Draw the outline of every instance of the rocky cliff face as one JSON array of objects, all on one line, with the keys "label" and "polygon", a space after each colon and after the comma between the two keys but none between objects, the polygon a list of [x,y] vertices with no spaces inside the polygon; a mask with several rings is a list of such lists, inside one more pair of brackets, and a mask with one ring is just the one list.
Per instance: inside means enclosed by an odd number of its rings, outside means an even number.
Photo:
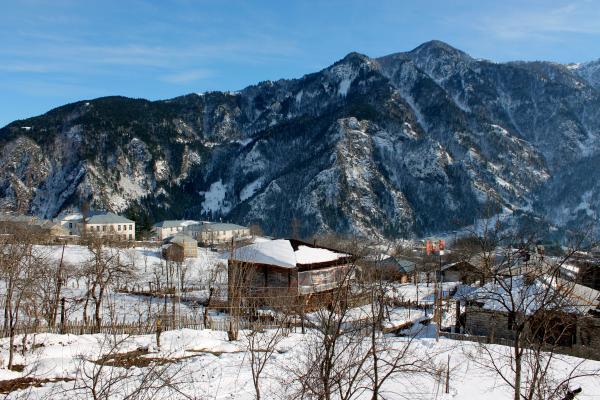
[{"label": "rocky cliff face", "polygon": [[474,59],[444,43],[433,41],[411,51],[374,59],[353,52],[325,70],[296,79],[264,82],[235,93],[207,93],[154,102],[118,97],[108,97],[66,105],[34,118],[17,121],[0,130],[0,207],[51,217],[65,209],[89,202],[92,207],[136,214],[148,213],[155,219],[170,217],[226,219],[246,224],[259,223],[266,232],[276,235],[289,234],[293,218],[301,222],[302,235],[327,231],[390,237],[417,235],[456,229],[491,211],[526,211],[566,225],[597,218],[600,172],[589,166],[600,162],[600,92],[593,68],[537,62],[496,63]]}]

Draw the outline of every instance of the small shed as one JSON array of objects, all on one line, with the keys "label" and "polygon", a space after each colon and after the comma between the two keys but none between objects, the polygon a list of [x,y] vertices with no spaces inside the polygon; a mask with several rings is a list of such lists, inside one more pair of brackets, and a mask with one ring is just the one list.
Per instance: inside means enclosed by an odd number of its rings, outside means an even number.
[{"label": "small shed", "polygon": [[182,262],[186,258],[193,257],[197,257],[198,251],[198,244],[196,240],[189,236],[183,233],[179,233],[167,239],[167,243],[163,247],[163,257],[170,261]]}]

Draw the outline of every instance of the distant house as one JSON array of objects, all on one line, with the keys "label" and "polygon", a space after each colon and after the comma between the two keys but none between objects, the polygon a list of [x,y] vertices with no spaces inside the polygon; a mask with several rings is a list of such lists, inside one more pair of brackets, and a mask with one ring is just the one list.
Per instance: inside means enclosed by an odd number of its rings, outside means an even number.
[{"label": "distant house", "polygon": [[196,240],[186,234],[181,232],[167,239],[167,243],[162,248],[163,257],[167,260],[171,261],[182,262],[186,258],[193,257],[197,257],[198,251],[198,244]]},{"label": "distant house", "polygon": [[[466,301],[465,313],[461,317],[467,333],[475,335],[506,339],[512,339],[514,335],[514,322],[518,314],[533,315],[538,312],[540,318],[531,320],[531,325],[525,328],[531,334],[543,333],[542,341],[552,337],[560,338],[560,346],[588,346],[592,349],[600,349],[600,291],[559,278],[536,278],[531,281],[524,276],[511,278],[508,291],[494,282],[489,282],[484,286],[465,295],[462,300]],[[554,299],[544,309],[540,309],[536,298],[545,294],[546,299]],[[541,331],[538,324],[547,324],[551,321],[551,332]],[[503,304],[510,303],[509,299],[517,299],[518,304],[509,309]],[[553,295],[555,288],[560,288],[561,294]],[[549,284],[552,291],[546,290]],[[558,333],[553,336],[552,332]]]},{"label": "distant house", "polygon": [[85,219],[85,226],[86,234],[90,234],[101,237],[110,237],[122,240],[135,240],[135,222],[119,215],[108,212],[110,213],[96,214]]},{"label": "distant house", "polygon": [[250,237],[250,228],[230,223],[201,223],[187,226],[185,232],[194,238],[199,242],[206,244],[216,244],[229,243],[233,239],[234,241],[240,239]]},{"label": "distant house", "polygon": [[200,225],[201,223],[197,221],[189,220],[165,220],[154,225],[153,230],[161,241],[180,232],[184,232],[188,226],[195,225]]},{"label": "distant house", "polygon": [[69,235],[81,235],[81,229],[83,221],[83,215],[79,213],[71,213],[73,214],[68,214],[58,218],[58,222],[59,222],[61,226],[67,230]]},{"label": "distant house", "polygon": [[390,256],[385,254],[365,258],[362,263],[364,268],[371,268],[376,269],[377,273],[384,279],[396,281],[403,283],[408,283],[413,279],[416,271],[416,263],[411,260],[399,257]]},{"label": "distant house", "polygon": [[447,264],[446,264],[441,267],[441,278],[442,282],[461,282],[467,284],[471,284],[477,281],[482,282],[485,280],[485,276],[479,268],[466,261],[459,261]]},{"label": "distant house", "polygon": [[69,232],[58,223],[48,220],[40,219],[33,216],[18,214],[0,214],[0,233],[11,234],[15,232],[15,230],[22,229],[36,235],[56,238],[59,237],[68,236]]},{"label": "distant house", "polygon": [[320,296],[338,289],[340,285],[349,278],[352,256],[332,249],[322,248],[296,240],[289,240],[279,239],[256,243],[235,249],[229,260],[229,272],[230,291],[236,274],[247,272],[251,274],[249,285],[253,295],[264,296],[272,296],[283,300],[293,298],[305,300],[307,304],[313,301],[317,301]]}]

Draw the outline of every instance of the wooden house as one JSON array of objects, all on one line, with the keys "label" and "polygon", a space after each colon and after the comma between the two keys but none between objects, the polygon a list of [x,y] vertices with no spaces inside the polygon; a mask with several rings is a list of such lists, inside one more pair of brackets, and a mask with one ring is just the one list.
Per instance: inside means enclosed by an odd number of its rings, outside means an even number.
[{"label": "wooden house", "polygon": [[[527,333],[540,336],[540,340],[557,340],[559,345],[571,347],[587,346],[592,349],[600,349],[600,292],[596,290],[555,277],[539,277],[530,281],[525,277],[515,277],[511,282],[511,295],[493,281],[463,297],[466,303],[465,312],[461,317],[466,333],[490,338],[513,339],[515,334],[514,327],[516,319],[521,315],[537,316],[528,319]],[[539,307],[535,296],[544,296],[546,292],[545,285],[550,285],[552,290],[561,290],[561,294],[556,296],[556,300]],[[509,304],[509,298],[520,300],[514,309],[507,309],[503,304]],[[545,298],[555,298],[552,293]]]},{"label": "wooden house", "polygon": [[230,292],[238,286],[243,286],[247,288],[247,293],[254,298],[288,299],[293,302],[303,302],[309,306],[334,291],[340,289],[349,279],[352,272],[352,256],[335,250],[316,246],[301,241],[278,239],[251,244],[234,250],[230,257],[228,271]]},{"label": "wooden house", "polygon": [[467,261],[459,261],[447,264],[446,264],[441,267],[441,278],[442,282],[461,282],[467,284],[471,284],[477,282],[482,282],[485,280],[485,276],[481,269]]},{"label": "wooden house", "polygon": [[360,263],[363,273],[367,274],[371,271],[376,273],[379,278],[391,281],[397,281],[403,283],[407,283],[413,280],[416,269],[416,263],[413,261],[405,258],[390,256],[386,254],[382,254],[374,257],[368,257],[360,261]]}]

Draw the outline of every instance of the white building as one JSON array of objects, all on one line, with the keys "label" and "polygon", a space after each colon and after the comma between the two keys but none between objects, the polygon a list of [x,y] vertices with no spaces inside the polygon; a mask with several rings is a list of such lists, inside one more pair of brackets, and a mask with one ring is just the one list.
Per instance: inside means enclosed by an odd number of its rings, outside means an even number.
[{"label": "white building", "polygon": [[185,232],[198,241],[207,244],[216,244],[229,242],[233,239],[234,240],[250,237],[250,228],[230,223],[203,223],[199,224],[186,226]]},{"label": "white building", "polygon": [[111,213],[107,213],[103,214],[97,214],[87,218],[85,221],[85,228],[87,233],[103,237],[104,236],[109,236],[123,240],[135,240],[135,222],[124,217]]},{"label": "white building", "polygon": [[190,220],[167,220],[156,224],[153,226],[153,230],[161,241],[169,237],[176,235],[177,233],[184,232],[188,226],[201,224],[201,222]]},{"label": "white building", "polygon": [[69,231],[69,235],[81,235],[80,229],[82,225],[83,221],[83,215],[79,213],[71,213],[73,214],[68,214],[58,218],[58,221],[62,227]]}]

